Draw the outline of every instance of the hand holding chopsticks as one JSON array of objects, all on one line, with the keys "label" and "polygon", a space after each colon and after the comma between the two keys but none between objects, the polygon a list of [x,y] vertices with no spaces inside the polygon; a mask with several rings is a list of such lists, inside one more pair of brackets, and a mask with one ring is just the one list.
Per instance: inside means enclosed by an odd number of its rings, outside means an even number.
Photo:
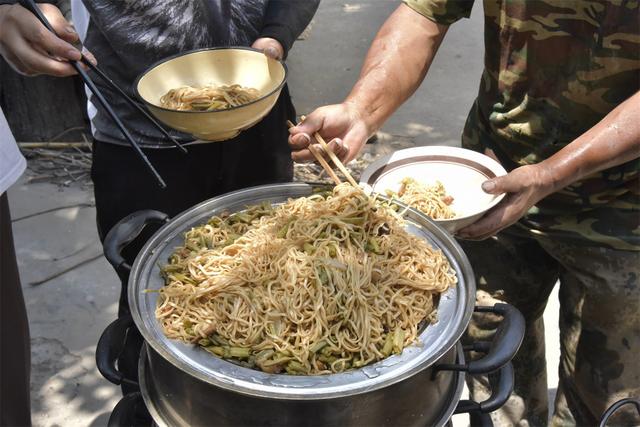
[{"label": "hand holding chopsticks", "polygon": [[[317,131],[313,135],[320,146],[327,154],[336,167],[340,170],[350,184],[358,188],[358,184],[354,179],[346,168],[335,154],[330,148],[326,142]],[[309,150],[327,173],[333,180],[336,185],[340,184],[341,181],[332,168],[324,158],[321,152],[313,143],[308,146]],[[287,123],[290,128],[296,126],[288,120]],[[301,120],[304,121],[306,117],[301,115]]]},{"label": "hand holding chopsticks", "polygon": [[[318,162],[332,179],[336,185],[339,185],[341,182],[340,178],[336,175],[334,171],[314,145],[310,144],[308,148]],[[287,123],[290,128],[295,126],[295,124],[288,120]]]},{"label": "hand holding chopsticks", "polygon": [[[89,60],[84,54],[81,54],[81,61],[70,61],[70,65],[75,69],[89,89],[118,127],[137,154],[145,164],[162,188],[166,188],[165,182],[140,148],[117,115],[81,65],[81,62],[92,70],[127,101],[131,105],[136,109],[171,141],[184,152],[186,153],[186,149],[179,144],[166,130],[133,100],[118,86],[93,64]],[[40,9],[33,0],[20,0],[21,5],[35,15],[40,22],[50,31],[54,34],[57,34],[51,25]]]}]

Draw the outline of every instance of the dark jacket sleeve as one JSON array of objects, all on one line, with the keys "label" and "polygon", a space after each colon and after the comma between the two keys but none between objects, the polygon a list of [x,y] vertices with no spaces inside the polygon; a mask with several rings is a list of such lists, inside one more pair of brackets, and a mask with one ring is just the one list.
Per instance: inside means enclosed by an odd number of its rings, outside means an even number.
[{"label": "dark jacket sleeve", "polygon": [[284,49],[284,56],[286,57],[293,44],[296,39],[304,30],[310,22],[314,15],[321,0],[270,0],[267,7],[263,28],[259,37],[269,37],[278,40],[282,45]]},{"label": "dark jacket sleeve", "polygon": [[[37,4],[38,3],[49,3],[54,5],[58,5],[58,0],[35,0]],[[0,0],[0,5],[13,4],[19,3],[18,2],[18,0]]]}]

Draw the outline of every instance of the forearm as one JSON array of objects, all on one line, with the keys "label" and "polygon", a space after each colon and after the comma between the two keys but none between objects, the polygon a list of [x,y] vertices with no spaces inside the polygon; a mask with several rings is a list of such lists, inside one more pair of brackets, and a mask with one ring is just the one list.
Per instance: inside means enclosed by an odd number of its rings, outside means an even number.
[{"label": "forearm", "polygon": [[552,192],[557,191],[589,175],[627,162],[640,157],[640,92],[637,93],[618,106],[603,118],[600,122],[555,154],[541,163],[546,169],[550,171]]},{"label": "forearm", "polygon": [[379,129],[389,116],[407,99],[412,95],[424,78],[449,27],[435,23],[402,4],[386,21],[376,36],[366,58],[358,81],[345,101],[354,105],[371,132]]},{"label": "forearm", "polygon": [[259,37],[268,37],[278,40],[283,47],[285,56],[290,49],[297,38],[304,30],[310,22],[314,15],[318,7],[320,0],[270,0],[268,4],[265,16],[263,28]]}]

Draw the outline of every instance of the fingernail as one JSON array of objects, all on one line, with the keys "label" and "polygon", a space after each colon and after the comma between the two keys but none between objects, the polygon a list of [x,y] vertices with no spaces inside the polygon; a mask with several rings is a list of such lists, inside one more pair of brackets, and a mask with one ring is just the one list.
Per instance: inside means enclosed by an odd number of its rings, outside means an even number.
[{"label": "fingernail", "polygon": [[303,134],[298,134],[300,135],[298,138],[299,142],[298,140],[299,143],[301,138],[302,139],[304,143],[308,144],[312,141],[311,140],[308,134],[302,133]]},{"label": "fingernail", "polygon": [[265,53],[269,56],[273,58],[276,58],[278,54],[277,50],[276,49],[272,47],[269,47],[265,49]]},{"label": "fingernail", "polygon": [[496,186],[496,184],[492,181],[486,181],[482,183],[482,188],[485,192],[489,192],[494,190]]},{"label": "fingernail", "polygon": [[66,26],[65,29],[66,32],[70,34],[76,34],[75,28],[72,26]]},{"label": "fingernail", "polygon": [[93,65],[97,65],[97,61],[95,58],[88,50],[84,49],[83,48],[83,53]]},{"label": "fingernail", "polygon": [[71,49],[67,51],[66,56],[70,59],[80,59],[81,55],[79,51],[74,49]]}]

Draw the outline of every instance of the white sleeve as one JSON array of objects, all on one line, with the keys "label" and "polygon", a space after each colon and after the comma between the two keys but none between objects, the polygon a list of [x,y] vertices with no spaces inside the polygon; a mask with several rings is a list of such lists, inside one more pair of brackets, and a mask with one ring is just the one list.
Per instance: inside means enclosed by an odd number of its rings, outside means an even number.
[{"label": "white sleeve", "polygon": [[5,117],[0,108],[0,194],[4,193],[20,176],[26,168],[26,161],[20,152],[13,135],[9,127]]},{"label": "white sleeve", "polygon": [[76,30],[82,42],[84,42],[87,32],[90,16],[87,10],[81,0],[71,0],[71,14],[73,23]]},{"label": "white sleeve", "polygon": [[[86,37],[90,19],[90,15],[81,0],[71,0],[71,11],[72,21],[81,41],[84,43]],[[95,134],[95,129],[93,125],[93,119],[97,113],[96,107],[89,101],[91,94],[87,87],[84,86],[87,99],[88,99],[86,108],[88,116],[91,122],[91,128],[92,134]]]}]

